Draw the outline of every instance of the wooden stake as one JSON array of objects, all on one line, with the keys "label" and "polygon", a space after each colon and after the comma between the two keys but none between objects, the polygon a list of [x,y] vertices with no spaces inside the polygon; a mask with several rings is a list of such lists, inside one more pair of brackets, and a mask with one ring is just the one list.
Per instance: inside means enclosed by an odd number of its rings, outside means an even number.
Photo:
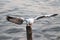
[{"label": "wooden stake", "polygon": [[28,26],[27,24],[26,28],[27,40],[32,40],[32,30],[31,25]]}]

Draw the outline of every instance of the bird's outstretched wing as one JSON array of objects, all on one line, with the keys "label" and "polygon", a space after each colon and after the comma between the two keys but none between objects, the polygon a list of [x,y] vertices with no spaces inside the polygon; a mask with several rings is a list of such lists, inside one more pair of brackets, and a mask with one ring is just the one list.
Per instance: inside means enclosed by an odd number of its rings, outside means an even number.
[{"label": "bird's outstretched wing", "polygon": [[47,15],[41,16],[34,18],[37,20],[42,18],[53,17],[59,15],[57,14],[53,14],[51,15]]},{"label": "bird's outstretched wing", "polygon": [[54,17],[58,15],[59,14],[53,14],[49,15],[45,15],[45,17]]},{"label": "bird's outstretched wing", "polygon": [[21,24],[25,21],[21,18],[14,18],[16,17],[7,16],[6,19],[11,22],[17,24]]}]

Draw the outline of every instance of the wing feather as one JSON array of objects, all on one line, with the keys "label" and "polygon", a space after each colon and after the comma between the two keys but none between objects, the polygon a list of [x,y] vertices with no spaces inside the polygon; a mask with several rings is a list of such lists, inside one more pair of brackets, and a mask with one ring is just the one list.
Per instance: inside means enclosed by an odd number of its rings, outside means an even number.
[{"label": "wing feather", "polygon": [[17,24],[22,24],[24,20],[20,18],[10,17],[12,16],[7,16],[6,19],[11,22]]},{"label": "wing feather", "polygon": [[51,15],[47,15],[35,17],[36,20],[43,18],[52,17],[54,17],[58,15],[59,14],[53,14]]}]

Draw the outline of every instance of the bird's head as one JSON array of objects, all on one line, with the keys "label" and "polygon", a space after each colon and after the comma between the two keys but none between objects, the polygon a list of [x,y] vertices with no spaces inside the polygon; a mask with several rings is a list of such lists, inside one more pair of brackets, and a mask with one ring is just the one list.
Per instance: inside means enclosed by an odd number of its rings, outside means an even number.
[{"label": "bird's head", "polygon": [[34,19],[33,18],[30,18],[26,19],[26,24],[28,25],[32,25],[34,23]]}]

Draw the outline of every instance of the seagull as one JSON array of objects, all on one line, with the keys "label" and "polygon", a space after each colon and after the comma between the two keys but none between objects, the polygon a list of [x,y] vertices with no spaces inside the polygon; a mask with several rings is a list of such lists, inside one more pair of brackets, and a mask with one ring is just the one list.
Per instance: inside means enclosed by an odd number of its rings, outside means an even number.
[{"label": "seagull", "polygon": [[20,17],[14,18],[16,17],[7,16],[6,19],[10,22],[17,24],[21,25],[19,24],[23,24],[24,20],[26,23],[26,25],[31,25],[36,22],[34,21],[37,20],[38,20],[42,18],[53,17],[59,15],[57,14],[52,14],[50,15],[38,16],[34,18],[24,18],[22,17],[18,18]]}]

